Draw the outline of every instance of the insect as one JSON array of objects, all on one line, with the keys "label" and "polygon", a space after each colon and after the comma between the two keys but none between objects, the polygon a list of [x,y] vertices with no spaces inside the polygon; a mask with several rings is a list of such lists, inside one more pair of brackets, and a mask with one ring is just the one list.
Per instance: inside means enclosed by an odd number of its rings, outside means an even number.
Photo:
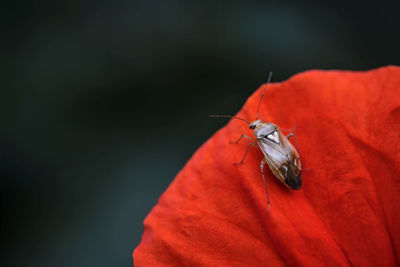
[{"label": "insect", "polygon": [[254,121],[250,123],[248,120],[234,116],[228,115],[211,115],[211,117],[227,117],[237,119],[246,122],[253,131],[255,138],[243,134],[235,141],[229,143],[237,144],[243,137],[251,141],[248,145],[241,161],[233,164],[243,164],[251,145],[261,149],[264,156],[260,164],[260,170],[267,198],[267,210],[269,213],[270,205],[270,201],[264,174],[264,167],[267,163],[272,172],[278,180],[291,189],[298,190],[302,187],[302,177],[301,179],[302,170],[300,158],[299,154],[295,147],[290,143],[289,139],[294,136],[296,138],[293,132],[292,132],[285,136],[276,124],[269,122],[264,122],[258,118],[258,113],[267,87],[271,80],[272,72],[270,72],[267,82],[261,95],[256,113],[256,117]]}]

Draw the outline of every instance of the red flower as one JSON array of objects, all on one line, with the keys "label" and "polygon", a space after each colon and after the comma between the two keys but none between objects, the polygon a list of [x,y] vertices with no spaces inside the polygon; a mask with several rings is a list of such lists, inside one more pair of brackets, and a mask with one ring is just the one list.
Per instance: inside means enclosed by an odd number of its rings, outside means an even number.
[{"label": "red flower", "polygon": [[[243,157],[247,140],[235,145],[228,142],[236,139],[243,133],[251,136],[252,132],[243,121],[232,120],[205,143],[194,155],[180,172],[145,220],[142,241],[133,253],[135,266],[185,265],[218,266],[276,266],[280,265],[303,266],[397,266],[400,261],[400,67],[391,66],[365,72],[341,71],[309,71],[295,76],[285,82],[270,84],[261,105],[261,116],[264,120],[273,122],[284,128],[291,128],[296,123],[296,133],[303,166],[312,170],[303,170],[303,188],[299,191],[291,191],[276,179],[267,167],[265,171],[271,202],[271,210],[267,214],[265,193],[259,167],[263,155],[252,147],[243,165],[232,165]],[[259,88],[247,101],[237,116],[253,120],[262,88]]]}]

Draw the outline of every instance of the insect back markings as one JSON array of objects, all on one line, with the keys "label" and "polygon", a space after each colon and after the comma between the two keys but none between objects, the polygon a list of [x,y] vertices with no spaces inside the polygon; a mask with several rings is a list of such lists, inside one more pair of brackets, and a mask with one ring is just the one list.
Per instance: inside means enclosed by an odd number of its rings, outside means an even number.
[{"label": "insect back markings", "polygon": [[302,185],[302,180],[301,176],[302,170],[300,156],[295,147],[290,143],[289,138],[295,135],[292,131],[286,137],[281,131],[277,125],[271,122],[264,122],[258,118],[261,103],[272,76],[272,72],[270,71],[267,82],[261,94],[260,99],[258,104],[254,121],[250,123],[248,120],[236,116],[226,115],[211,115],[211,117],[224,117],[237,119],[246,122],[252,130],[255,138],[253,138],[243,134],[235,141],[230,143],[236,144],[244,138],[251,141],[248,145],[241,161],[233,163],[236,164],[243,164],[249,150],[250,146],[255,146],[261,149],[264,156],[260,163],[260,169],[267,199],[267,210],[269,213],[270,205],[270,201],[266,181],[264,175],[264,167],[266,163],[276,178],[289,188],[295,190],[299,190]]}]

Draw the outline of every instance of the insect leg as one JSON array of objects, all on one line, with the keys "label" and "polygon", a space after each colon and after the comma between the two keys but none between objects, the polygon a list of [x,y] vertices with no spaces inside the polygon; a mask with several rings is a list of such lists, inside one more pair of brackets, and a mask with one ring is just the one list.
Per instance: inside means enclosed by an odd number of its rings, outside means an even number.
[{"label": "insect leg", "polygon": [[[295,133],[293,132],[291,133],[290,133],[286,136],[288,139],[293,136],[295,140],[296,146],[299,153],[300,155],[301,153],[300,149]],[[307,168],[303,167],[303,170],[312,170],[311,168]]]},{"label": "insect leg", "polygon": [[289,133],[286,137],[288,138],[286,139],[290,139],[293,135],[296,145],[297,149],[299,152],[300,154],[300,150],[298,142],[296,136],[294,132]]},{"label": "insect leg", "polygon": [[296,129],[296,125],[295,123],[292,129],[284,129],[280,127],[278,128],[282,131],[289,132],[293,132],[294,133]]},{"label": "insect leg", "polygon": [[289,133],[286,137],[288,138],[286,139],[289,139],[295,134],[293,132]]},{"label": "insect leg", "polygon": [[295,123],[293,127],[290,131],[289,129],[290,133],[286,136],[288,138],[286,139],[290,139],[293,135],[295,140],[295,141],[298,151],[299,149],[299,147],[297,139],[295,133],[296,128],[296,124]]},{"label": "insect leg", "polygon": [[253,143],[249,143],[247,147],[246,151],[241,161],[240,162],[236,162],[232,163],[235,165],[242,164],[244,163],[245,156],[246,157],[249,150],[250,146],[253,146],[257,148],[259,147],[257,145]]},{"label": "insect leg", "polygon": [[264,157],[260,164],[260,167],[262,178],[264,185],[265,190],[267,198],[267,212],[269,212],[270,206],[270,201],[268,192],[266,182],[264,175],[264,167],[266,163],[266,161]]},{"label": "insect leg", "polygon": [[231,144],[237,144],[243,137],[251,141],[256,142],[256,139],[255,139],[244,134],[243,134],[235,141],[230,141]]}]

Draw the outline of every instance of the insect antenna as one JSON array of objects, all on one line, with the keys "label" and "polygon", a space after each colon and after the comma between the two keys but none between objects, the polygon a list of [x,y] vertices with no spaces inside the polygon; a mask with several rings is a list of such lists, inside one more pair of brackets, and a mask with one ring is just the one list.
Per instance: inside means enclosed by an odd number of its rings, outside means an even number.
[{"label": "insect antenna", "polygon": [[250,124],[249,121],[248,121],[245,119],[234,116],[228,115],[210,115],[210,117],[218,118],[220,117],[233,118],[244,121],[245,122],[248,124]]},{"label": "insect antenna", "polygon": [[258,114],[260,107],[262,99],[265,93],[267,87],[270,82],[272,76],[272,72],[270,72],[269,75],[268,79],[263,91],[259,101],[258,107],[256,113],[256,121],[258,118]]}]

